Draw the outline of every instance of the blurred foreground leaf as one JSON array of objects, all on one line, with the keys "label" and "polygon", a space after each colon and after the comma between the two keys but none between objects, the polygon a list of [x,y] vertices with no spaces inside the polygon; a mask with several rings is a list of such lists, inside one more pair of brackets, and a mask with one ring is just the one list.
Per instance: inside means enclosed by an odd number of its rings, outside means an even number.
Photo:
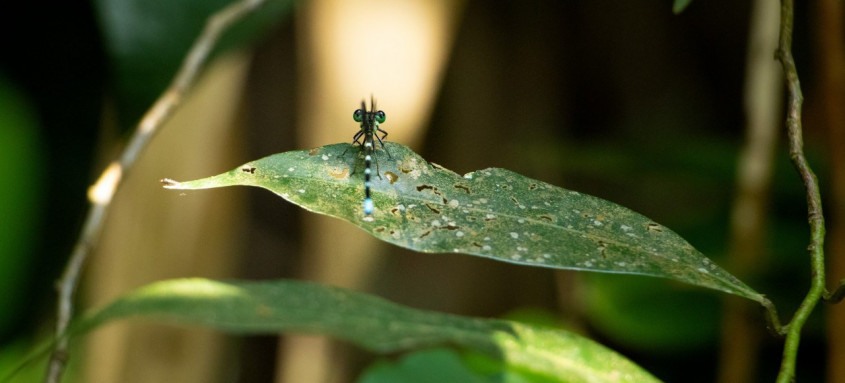
[{"label": "blurred foreground leaf", "polygon": [[243,185],[263,187],[308,210],[349,221],[380,239],[415,251],[435,253],[463,253],[531,266],[657,276],[723,291],[761,302],[767,299],[711,261],[674,232],[629,209],[595,197],[564,189],[502,169],[493,168],[460,175],[426,161],[408,148],[394,143],[386,143],[386,151],[378,150],[376,157],[381,177],[373,177],[372,190],[376,209],[370,221],[362,213],[363,175],[359,149],[348,144],[336,144],[303,151],[294,151],[272,155],[246,164],[226,173],[207,178],[185,182],[162,180],[166,188],[184,190]]},{"label": "blurred foreground leaf", "polygon": [[377,353],[390,353],[443,345],[452,345],[478,351],[502,361],[511,368],[565,382],[657,382],[655,378],[623,357],[590,340],[561,330],[534,327],[514,322],[468,318],[407,308],[373,296],[311,283],[295,281],[247,282],[224,282],[201,279],[183,279],[159,282],[143,287],[84,317],[72,327],[71,335],[79,335],[114,320],[138,317],[178,324],[205,326],[232,333],[245,334],[264,334],[290,331],[323,334],[350,342]]},{"label": "blurred foreground leaf", "polygon": [[396,361],[380,361],[369,367],[358,380],[358,383],[390,383],[394,382],[415,383],[444,382],[487,383],[506,383],[500,379],[494,380],[470,369],[461,359],[457,352],[447,349],[430,349],[407,355]]},{"label": "blurred foreground leaf", "polygon": [[385,358],[369,366],[358,379],[357,383],[392,383],[396,382],[411,383],[430,383],[451,382],[474,383],[557,383],[570,381],[564,376],[552,377],[521,370],[502,361],[474,351],[461,351],[444,348],[433,348],[419,351],[405,355],[400,358]]}]

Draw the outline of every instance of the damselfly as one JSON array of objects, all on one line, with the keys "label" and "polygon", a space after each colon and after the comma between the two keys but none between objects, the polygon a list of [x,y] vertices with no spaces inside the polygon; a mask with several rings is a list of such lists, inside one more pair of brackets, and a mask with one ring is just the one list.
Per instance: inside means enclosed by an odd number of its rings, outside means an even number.
[{"label": "damselfly", "polygon": [[367,110],[365,101],[362,99],[361,108],[354,111],[353,116],[353,120],[360,123],[360,129],[353,137],[353,145],[357,144],[363,149],[365,157],[364,158],[365,167],[364,172],[364,188],[365,196],[363,202],[363,210],[366,220],[372,220],[371,216],[374,210],[374,206],[371,195],[371,183],[372,163],[375,162],[377,176],[381,179],[377,160],[375,157],[375,141],[377,140],[390,158],[390,153],[385,149],[383,140],[387,137],[388,133],[384,130],[379,128],[379,124],[384,123],[386,119],[386,113],[381,110],[377,110],[375,100],[371,98],[371,110]]}]

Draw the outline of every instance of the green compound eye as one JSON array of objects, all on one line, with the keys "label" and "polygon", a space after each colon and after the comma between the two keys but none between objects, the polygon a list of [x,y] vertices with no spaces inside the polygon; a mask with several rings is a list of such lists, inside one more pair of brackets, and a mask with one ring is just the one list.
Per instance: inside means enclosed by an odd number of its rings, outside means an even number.
[{"label": "green compound eye", "polygon": [[363,116],[364,112],[362,109],[358,109],[354,111],[353,116],[353,120],[356,122],[362,122],[363,120]]},{"label": "green compound eye", "polygon": [[386,119],[386,113],[380,110],[376,112],[375,117],[376,121],[379,123],[384,123]]}]

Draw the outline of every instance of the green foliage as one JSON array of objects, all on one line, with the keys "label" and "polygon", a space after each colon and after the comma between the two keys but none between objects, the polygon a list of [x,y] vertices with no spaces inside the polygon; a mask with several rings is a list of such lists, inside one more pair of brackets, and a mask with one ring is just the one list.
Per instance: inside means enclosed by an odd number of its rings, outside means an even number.
[{"label": "green foliage", "polygon": [[39,356],[45,355],[46,345],[42,345],[38,349],[41,353],[32,354],[34,347],[21,337],[12,342],[6,342],[0,349],[0,382],[6,383],[13,382],[38,382],[42,377],[47,364],[44,358],[38,359]]},{"label": "green foliage", "polygon": [[690,4],[693,0],[674,0],[673,5],[673,11],[675,14],[679,14],[685,10]]},{"label": "green foliage", "polygon": [[[162,92],[173,77],[188,50],[206,23],[209,16],[233,1],[227,0],[190,0],[168,1],[118,0],[99,0],[94,2],[104,34],[106,49],[111,65],[112,79],[120,113],[121,124],[125,129],[135,124],[142,114]],[[281,16],[290,11],[293,0],[270,0],[265,3],[261,12],[254,12],[225,33],[215,50],[216,54],[230,49],[246,47],[266,30],[282,20]]]},{"label": "green foliage", "polygon": [[766,299],[715,264],[672,231],[631,210],[595,197],[567,190],[502,169],[486,169],[461,176],[439,166],[430,164],[405,146],[387,142],[389,157],[381,150],[377,154],[381,177],[374,177],[372,189],[376,209],[370,222],[362,214],[363,175],[357,157],[358,149],[346,144],[331,145],[309,150],[281,153],[248,163],[221,175],[187,182],[165,180],[166,188],[184,190],[243,185],[265,188],[308,210],[346,220],[384,241],[420,252],[439,253],[463,253],[529,266],[657,276],[727,292],[761,302]]},{"label": "green foliage", "polygon": [[0,334],[7,334],[15,324],[16,317],[24,310],[28,276],[34,260],[33,249],[37,237],[35,229],[39,222],[40,203],[44,169],[42,160],[43,150],[39,143],[38,126],[34,113],[23,95],[14,90],[11,83],[7,82],[5,78],[0,78],[0,179],[4,180],[4,187],[0,188],[0,260],[0,289],[3,293],[0,297]]},{"label": "green foliage", "polygon": [[[588,339],[560,330],[526,325],[515,322],[469,318],[403,307],[373,296],[312,283],[293,281],[249,282],[224,282],[201,279],[184,279],[159,282],[141,288],[82,318],[71,330],[71,336],[79,335],[113,320],[142,317],[171,323],[206,326],[228,332],[242,334],[274,333],[290,331],[324,334],[345,340],[377,353],[389,353],[443,345],[452,345],[480,352],[502,363],[508,370],[521,371],[523,375],[545,377],[549,381],[584,382],[657,382],[655,378],[618,354]],[[468,372],[453,365],[451,369],[442,373],[462,375]],[[453,364],[449,360],[437,363]]]},{"label": "green foliage", "polygon": [[718,340],[720,319],[722,314],[720,297],[698,290],[689,289],[682,285],[626,276],[592,274],[585,285],[584,303],[590,324],[606,337],[630,349],[665,355],[698,349],[714,344]]}]

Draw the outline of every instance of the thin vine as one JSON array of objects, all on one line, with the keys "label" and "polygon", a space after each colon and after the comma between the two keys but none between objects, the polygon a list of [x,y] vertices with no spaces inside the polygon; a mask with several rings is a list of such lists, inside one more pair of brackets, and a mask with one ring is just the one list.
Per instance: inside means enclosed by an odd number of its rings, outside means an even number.
[{"label": "thin vine", "polygon": [[811,263],[811,285],[809,290],[790,323],[783,328],[786,338],[777,382],[785,383],[794,381],[797,352],[803,327],[816,305],[822,297],[828,295],[825,291],[824,241],[825,229],[821,200],[817,178],[807,162],[803,152],[802,118],[801,120],[803,96],[797,71],[792,52],[794,9],[793,0],[781,0],[781,25],[779,41],[776,57],[782,64],[788,94],[786,118],[789,151],[790,157],[804,184],[807,196],[808,214],[808,221],[810,228],[810,243],[808,247]]},{"label": "thin vine", "polygon": [[96,246],[103,227],[104,218],[107,214],[113,197],[125,176],[134,166],[142,152],[163,124],[181,104],[185,96],[192,87],[223,32],[231,25],[262,5],[265,0],[244,0],[232,4],[212,15],[208,20],[203,31],[192,47],[171,84],[141,119],[122,154],[110,164],[97,181],[89,190],[88,197],[91,204],[80,235],[57,285],[58,294],[57,319],[55,331],[56,343],[51,353],[44,379],[46,383],[56,383],[60,381],[69,357],[67,339],[64,335],[74,313],[73,299],[78,285],[81,272],[91,252]]}]

